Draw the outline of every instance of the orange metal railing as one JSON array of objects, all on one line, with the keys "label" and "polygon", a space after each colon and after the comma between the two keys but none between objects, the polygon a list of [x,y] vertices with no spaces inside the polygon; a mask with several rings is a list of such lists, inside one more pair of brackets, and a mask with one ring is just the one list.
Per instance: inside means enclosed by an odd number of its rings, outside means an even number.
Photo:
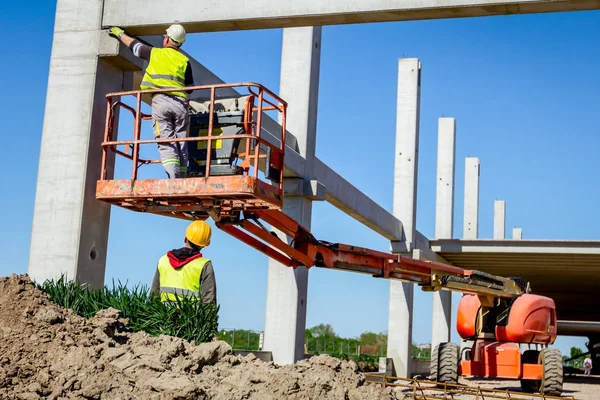
[{"label": "orange metal railing", "polygon": [[[245,139],[245,152],[239,154],[239,159],[243,158],[243,175],[248,175],[252,166],[254,179],[258,179],[259,160],[267,157],[260,152],[261,147],[271,149],[271,162],[279,171],[279,180],[277,184],[280,194],[283,192],[283,178],[286,131],[286,118],[287,104],[284,100],[262,85],[251,82],[185,87],[180,90],[210,91],[210,99],[208,131],[206,136],[166,139],[155,138],[142,140],[141,126],[142,120],[150,120],[152,116],[141,111],[142,97],[147,94],[154,94],[172,91],[172,89],[140,90],[112,93],[107,94],[107,111],[105,131],[102,146],[103,151],[100,180],[107,180],[108,155],[109,151],[132,161],[131,179],[135,181],[138,177],[138,170],[142,165],[161,163],[159,159],[141,159],[140,154],[140,145],[181,142],[206,142],[206,165],[204,177],[210,178],[211,154],[213,140],[224,140]],[[244,134],[214,136],[215,103],[218,99],[218,90],[232,89],[247,90],[247,94],[240,94],[240,97],[247,96],[243,124]],[[280,115],[281,130],[279,139],[280,143],[276,145],[261,136],[263,125],[263,114],[267,111],[277,111]],[[115,117],[120,109],[127,110],[133,114],[133,140],[115,140]],[[136,101],[135,107],[127,105],[120,98],[131,95]],[[127,151],[121,151],[116,147],[123,144]]]}]

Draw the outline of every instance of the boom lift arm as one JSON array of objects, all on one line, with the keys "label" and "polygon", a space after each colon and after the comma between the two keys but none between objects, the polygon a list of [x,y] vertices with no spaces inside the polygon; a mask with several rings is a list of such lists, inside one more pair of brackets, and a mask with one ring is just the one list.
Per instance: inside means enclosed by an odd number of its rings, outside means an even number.
[{"label": "boom lift arm", "polygon": [[[232,217],[222,217],[213,212],[212,216],[219,228],[286,266],[295,268],[300,265],[317,267],[369,274],[377,278],[396,279],[416,283],[425,291],[450,290],[477,295],[491,302],[495,298],[516,298],[529,290],[511,279],[492,275],[477,270],[468,270],[444,264],[419,260],[355,246],[317,240],[307,229],[279,210],[254,210],[256,211],[239,213]],[[262,225],[261,220],[290,237],[290,244]]]}]

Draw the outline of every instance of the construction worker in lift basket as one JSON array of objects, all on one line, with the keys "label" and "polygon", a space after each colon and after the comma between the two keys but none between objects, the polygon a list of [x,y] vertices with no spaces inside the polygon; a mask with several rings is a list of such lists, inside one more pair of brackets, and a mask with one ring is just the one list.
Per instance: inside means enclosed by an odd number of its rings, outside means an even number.
[{"label": "construction worker in lift basket", "polygon": [[[109,33],[131,49],[134,55],[149,62],[140,86],[141,90],[164,89],[175,89],[171,92],[156,93],[152,95],[152,118],[155,137],[162,139],[187,137],[189,122],[189,111],[186,99],[191,90],[184,91],[180,90],[184,87],[193,86],[193,78],[191,66],[188,58],[178,50],[186,39],[186,31],[180,24],[174,24],[169,27],[163,40],[163,48],[154,48],[144,44],[126,34],[124,30],[118,27],[110,27]],[[169,179],[183,178],[187,176],[188,155],[187,142],[173,142],[171,143],[159,143],[158,148],[162,164]]]},{"label": "construction worker in lift basket", "polygon": [[201,298],[204,303],[216,303],[216,282],[212,262],[208,259],[203,257],[201,250],[210,244],[211,234],[210,225],[204,221],[194,221],[187,227],[184,240],[185,247],[169,251],[159,259],[151,289],[151,293],[161,297],[162,302],[176,301],[176,295],[182,297]]}]

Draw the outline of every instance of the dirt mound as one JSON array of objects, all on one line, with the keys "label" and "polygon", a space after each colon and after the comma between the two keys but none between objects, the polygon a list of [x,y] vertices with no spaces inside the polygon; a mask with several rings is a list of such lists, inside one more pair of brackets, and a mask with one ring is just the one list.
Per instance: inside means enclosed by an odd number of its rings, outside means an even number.
[{"label": "dirt mound", "polygon": [[171,336],[151,337],[144,333],[132,333],[127,330],[127,321],[120,318],[118,310],[110,309],[101,311],[93,318],[87,320],[53,304],[45,294],[35,289],[25,275],[13,275],[7,278],[0,278],[0,398],[5,399],[231,399],[394,399],[403,397],[389,389],[364,384],[364,379],[353,362],[346,362],[327,356],[318,356],[290,365],[278,367],[272,363],[261,362],[253,356],[241,357],[233,355],[229,344],[219,341],[197,345]]}]

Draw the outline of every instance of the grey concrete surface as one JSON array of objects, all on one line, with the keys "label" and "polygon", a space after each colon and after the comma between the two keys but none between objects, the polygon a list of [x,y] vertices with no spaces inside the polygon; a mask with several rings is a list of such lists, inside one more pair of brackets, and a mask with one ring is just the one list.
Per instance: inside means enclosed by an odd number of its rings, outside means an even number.
[{"label": "grey concrete surface", "polygon": [[361,1],[357,0],[291,0],[287,1],[273,0],[248,1],[224,0],[219,2],[199,3],[193,0],[181,0],[166,7],[163,0],[132,1],[128,0],[105,0],[103,24],[106,27],[113,25],[126,27],[135,34],[162,34],[169,25],[175,21],[183,23],[190,32],[216,31],[273,28],[395,21],[470,17],[600,9],[600,1],[596,0],[419,0],[396,1],[382,0]]},{"label": "grey concrete surface", "polygon": [[475,157],[467,157],[465,161],[464,203],[463,234],[463,239],[474,239],[478,238],[479,197],[480,159]]},{"label": "grey concrete surface", "polygon": [[97,55],[102,35],[100,28],[102,12],[102,1],[76,0],[59,0],[57,4],[39,163],[28,272],[34,281],[58,278],[62,274],[95,287],[103,286],[110,214],[110,207],[95,200],[95,182],[100,173],[101,152],[100,143],[103,137],[106,109],[104,93],[121,90],[124,79],[122,72],[103,60],[98,60]]},{"label": "grey concrete surface", "polygon": [[[399,59],[398,67],[397,112],[396,119],[396,135],[393,196],[393,215],[403,222],[404,237],[408,250],[412,251],[416,237],[416,218],[417,196],[418,161],[421,66],[419,59],[414,58]],[[399,281],[391,280],[390,285],[388,327],[387,357],[392,358],[396,375],[400,377],[409,377],[411,372],[413,300],[414,292],[414,284]]]},{"label": "grey concrete surface", "polygon": [[[284,28],[282,47],[280,87],[280,95],[288,102],[287,125],[296,135],[299,151],[306,161],[303,174],[307,179],[311,178],[315,155],[318,94],[320,62],[321,27]],[[264,336],[264,349],[272,352],[274,362],[278,364],[290,364],[304,358],[304,339],[306,319],[308,281],[308,268],[301,266],[295,269],[284,266],[270,258],[268,262],[268,275],[266,301],[266,314]],[[311,229],[312,201],[304,196],[292,196],[285,199],[283,212],[293,218],[306,228]],[[274,229],[280,238],[285,237],[284,233]]]}]

